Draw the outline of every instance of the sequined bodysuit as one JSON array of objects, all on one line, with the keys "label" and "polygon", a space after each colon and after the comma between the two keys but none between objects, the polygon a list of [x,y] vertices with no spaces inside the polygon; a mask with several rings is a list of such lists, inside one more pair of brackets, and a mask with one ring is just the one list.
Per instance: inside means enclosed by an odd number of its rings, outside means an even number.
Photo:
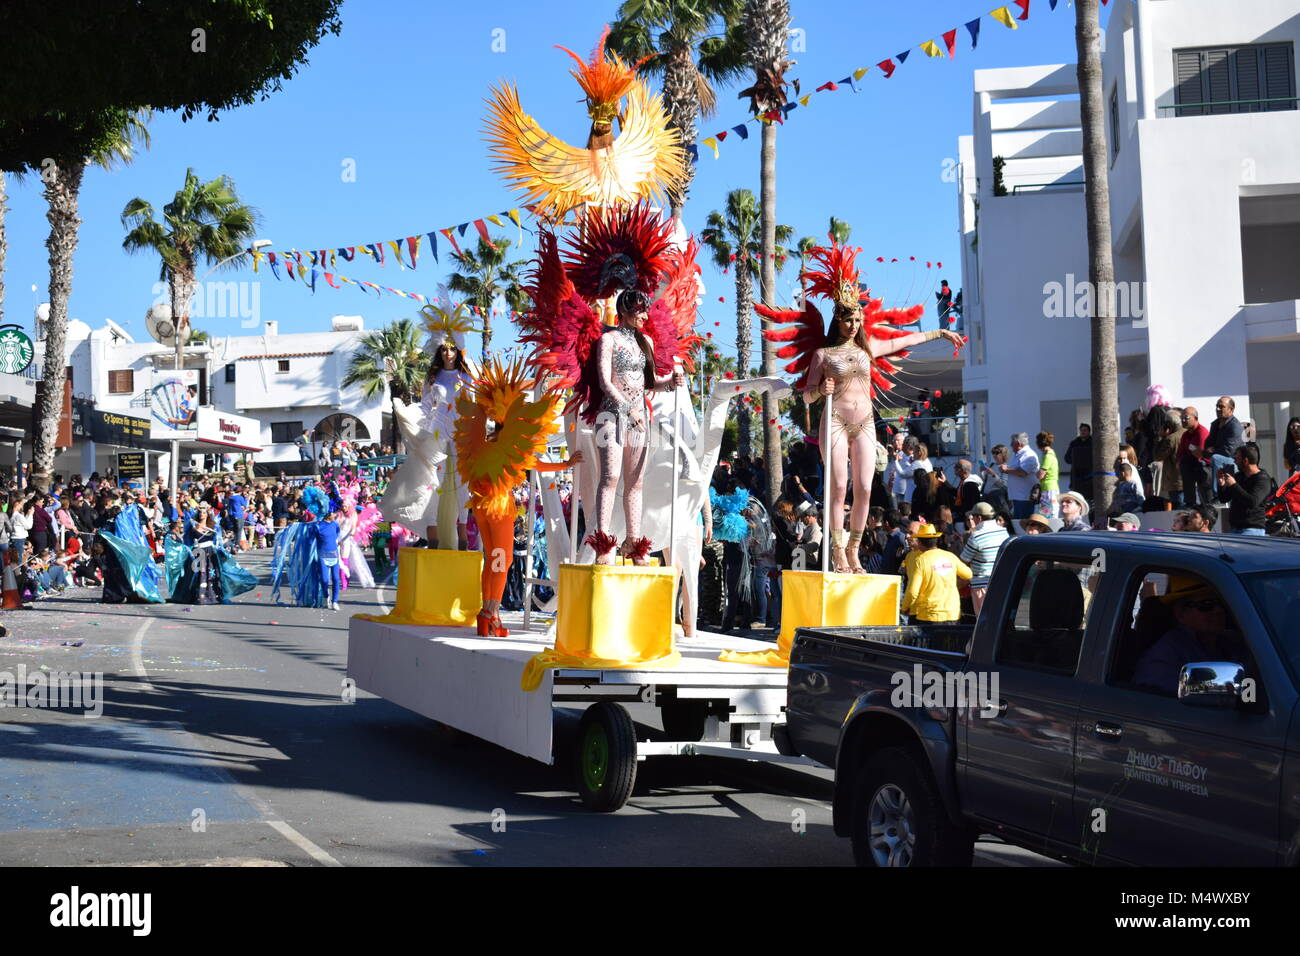
[{"label": "sequined bodysuit", "polygon": [[630,429],[629,412],[637,409],[642,420],[646,420],[645,407],[644,373],[646,357],[639,344],[634,331],[626,327],[617,326],[603,333],[609,338],[612,349],[612,380],[617,389],[628,401],[624,402],[607,386],[600,407],[600,412],[613,416],[616,424],[615,440],[621,444],[626,442],[634,444],[644,441],[647,429]]},{"label": "sequined bodysuit", "polygon": [[[599,477],[596,496],[598,532],[609,534],[618,483],[622,478],[625,524],[628,542],[639,538],[642,503],[642,486],[650,429],[650,415],[646,405],[644,376],[647,358],[633,330],[622,325],[606,330],[600,343],[601,381],[604,394],[598,410],[595,437],[599,468]],[[633,425],[634,416],[640,423],[639,427]]]},{"label": "sequined bodysuit", "polygon": [[850,387],[858,394],[851,397],[866,399],[866,416],[858,421],[850,421],[843,417],[838,407],[833,409],[833,421],[852,440],[872,425],[873,415],[869,399],[870,389],[871,358],[867,351],[854,341],[850,340],[839,345],[821,349],[823,375],[836,381],[836,398],[850,397]]}]

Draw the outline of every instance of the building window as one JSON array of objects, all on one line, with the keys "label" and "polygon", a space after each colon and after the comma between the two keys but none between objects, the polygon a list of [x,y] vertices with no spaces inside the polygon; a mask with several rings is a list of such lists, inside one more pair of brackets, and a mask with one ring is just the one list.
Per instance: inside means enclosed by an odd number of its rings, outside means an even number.
[{"label": "building window", "polygon": [[1111,148],[1112,164],[1120,149],[1119,105],[1118,96],[1118,83],[1112,89],[1109,106],[1109,121],[1111,140]]},{"label": "building window", "polygon": [[111,370],[108,377],[108,388],[110,394],[130,394],[134,392],[134,370],[129,369]]},{"label": "building window", "polygon": [[303,433],[303,421],[292,421],[288,422],[271,422],[271,443],[276,444],[283,444],[292,443]]},{"label": "building window", "polygon": [[1211,115],[1296,109],[1294,51],[1290,42],[1174,51],[1175,63],[1175,115],[1180,116]]},{"label": "building window", "polygon": [[279,359],[277,362],[277,373],[288,373],[290,370],[290,361],[287,359]]},{"label": "building window", "polygon": [[233,384],[236,380],[236,367],[235,363],[228,363],[225,367],[225,376],[224,381],[228,384]]}]

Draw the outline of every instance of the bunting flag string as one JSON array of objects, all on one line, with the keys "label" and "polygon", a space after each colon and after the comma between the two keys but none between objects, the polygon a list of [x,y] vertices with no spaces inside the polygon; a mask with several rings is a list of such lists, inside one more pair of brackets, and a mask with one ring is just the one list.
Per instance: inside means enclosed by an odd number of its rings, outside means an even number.
[{"label": "bunting flag string", "polygon": [[[846,86],[859,93],[858,83],[873,67],[886,79],[892,78],[897,69],[906,62],[911,52],[910,48],[870,66],[859,67],[840,79],[827,81],[815,87],[814,93],[799,95],[796,83],[796,98],[777,108],[752,116],[744,123],[699,139],[698,143],[710,148],[716,160],[720,157],[719,145],[726,142],[729,135],[734,133],[736,140],[743,141],[749,138],[748,123],[783,123],[788,114],[798,106],[808,107],[812,95],[834,93]],[[985,14],[1010,29],[1018,30],[1018,21],[1029,20],[1032,0],[1011,0],[1011,4],[999,7]],[[916,46],[930,58],[945,58],[951,60],[956,58],[958,27],[941,32],[942,46],[932,38]],[[970,49],[975,50],[978,45],[982,16],[963,23],[970,36]],[[699,162],[699,146],[693,143],[686,147],[692,162]],[[1049,0],[1051,11],[1057,8],[1059,0]],[[459,227],[463,234],[468,223]]]},{"label": "bunting flag string", "polygon": [[436,263],[439,255],[437,235],[444,236],[458,255],[461,251],[453,231],[463,237],[472,225],[483,241],[495,245],[488,228],[489,223],[500,228],[506,228],[506,218],[519,229],[519,246],[523,246],[524,227],[520,209],[533,212],[532,205],[510,209],[448,227],[376,242],[303,250],[293,249],[276,253],[248,250],[255,273],[265,258],[274,276],[279,279],[279,267],[283,266],[289,278],[309,280],[309,269],[315,267],[323,271],[327,264],[332,271],[339,256],[346,262],[354,262],[361,256],[366,256],[382,267],[391,255],[401,271],[417,269],[422,246],[426,247]]}]

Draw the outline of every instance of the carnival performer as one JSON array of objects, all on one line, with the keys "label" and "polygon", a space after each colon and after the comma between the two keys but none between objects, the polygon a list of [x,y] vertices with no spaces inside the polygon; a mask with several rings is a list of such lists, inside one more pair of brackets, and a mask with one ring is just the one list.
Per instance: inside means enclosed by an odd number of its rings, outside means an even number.
[{"label": "carnival performer", "polygon": [[426,324],[435,347],[421,398],[421,428],[432,437],[436,451],[431,467],[435,470],[436,490],[430,496],[423,520],[428,548],[436,549],[441,545],[440,527],[449,540],[451,525],[455,525],[457,550],[467,550],[466,531],[468,492],[458,478],[454,452],[455,404],[458,393],[473,383],[463,348],[463,331],[471,326],[459,316],[464,303],[449,311],[432,305],[425,306]]},{"label": "carnival performer", "polygon": [[590,539],[597,552],[597,564],[613,564],[614,537],[610,533],[617,484],[622,479],[626,536],[621,552],[639,566],[646,564],[651,542],[641,535],[642,486],[650,440],[650,412],[647,402],[647,392],[677,388],[685,382],[680,369],[663,376],[655,375],[654,350],[649,338],[642,330],[648,319],[650,297],[638,289],[625,289],[617,298],[618,325],[606,329],[596,350],[601,398],[594,436],[599,458],[596,510],[596,530]]},{"label": "carnival performer", "polygon": [[462,391],[457,400],[457,418],[454,436],[458,472],[469,493],[471,506],[483,541],[482,606],[476,622],[478,636],[508,636],[508,632],[500,620],[499,611],[514,550],[514,524],[518,509],[514,497],[514,488],[525,481],[530,470],[545,472],[562,471],[583,461],[581,453],[574,453],[566,463],[545,463],[537,460],[559,428],[555,422],[557,398],[549,393],[536,401],[528,401],[527,392],[534,384],[526,374],[522,359],[505,366],[495,357],[486,362],[471,387]]},{"label": "carnival performer", "polygon": [[[781,358],[798,357],[786,367],[789,372],[806,372],[796,384],[809,405],[827,396],[834,396],[828,469],[831,485],[826,509],[832,544],[831,556],[835,572],[865,573],[857,557],[870,506],[872,480],[875,473],[876,440],[872,402],[877,390],[890,390],[894,384],[887,376],[898,370],[888,358],[904,358],[911,347],[943,337],[959,349],[966,340],[953,331],[907,332],[895,326],[917,323],[924,311],[920,304],[904,309],[881,309],[881,301],[861,289],[854,260],[858,250],[834,244],[814,249],[810,257],[816,265],[800,277],[807,281],[807,297],[820,296],[833,301],[834,311],[829,325],[823,334],[820,315],[815,306],[805,300],[803,312],[754,306],[759,315],[777,322],[799,322],[801,328],[763,331],[768,341],[792,343],[777,351]],[[851,476],[853,487],[853,503],[847,542],[844,527],[844,506]]]},{"label": "carnival performer", "polygon": [[358,538],[360,531],[360,516],[356,509],[354,495],[346,492],[343,497],[343,506],[338,519],[338,546],[340,565],[343,570],[345,585],[370,589],[375,587],[375,582]]}]

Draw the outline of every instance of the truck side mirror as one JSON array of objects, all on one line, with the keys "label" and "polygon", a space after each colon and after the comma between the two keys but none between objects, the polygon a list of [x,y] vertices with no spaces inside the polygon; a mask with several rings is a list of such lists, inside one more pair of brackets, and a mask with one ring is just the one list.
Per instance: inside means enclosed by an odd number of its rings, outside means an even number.
[{"label": "truck side mirror", "polygon": [[1196,662],[1183,665],[1180,672],[1177,695],[1179,700],[1190,705],[1218,707],[1234,706],[1240,698],[1246,677],[1245,669],[1240,663],[1222,662]]}]

